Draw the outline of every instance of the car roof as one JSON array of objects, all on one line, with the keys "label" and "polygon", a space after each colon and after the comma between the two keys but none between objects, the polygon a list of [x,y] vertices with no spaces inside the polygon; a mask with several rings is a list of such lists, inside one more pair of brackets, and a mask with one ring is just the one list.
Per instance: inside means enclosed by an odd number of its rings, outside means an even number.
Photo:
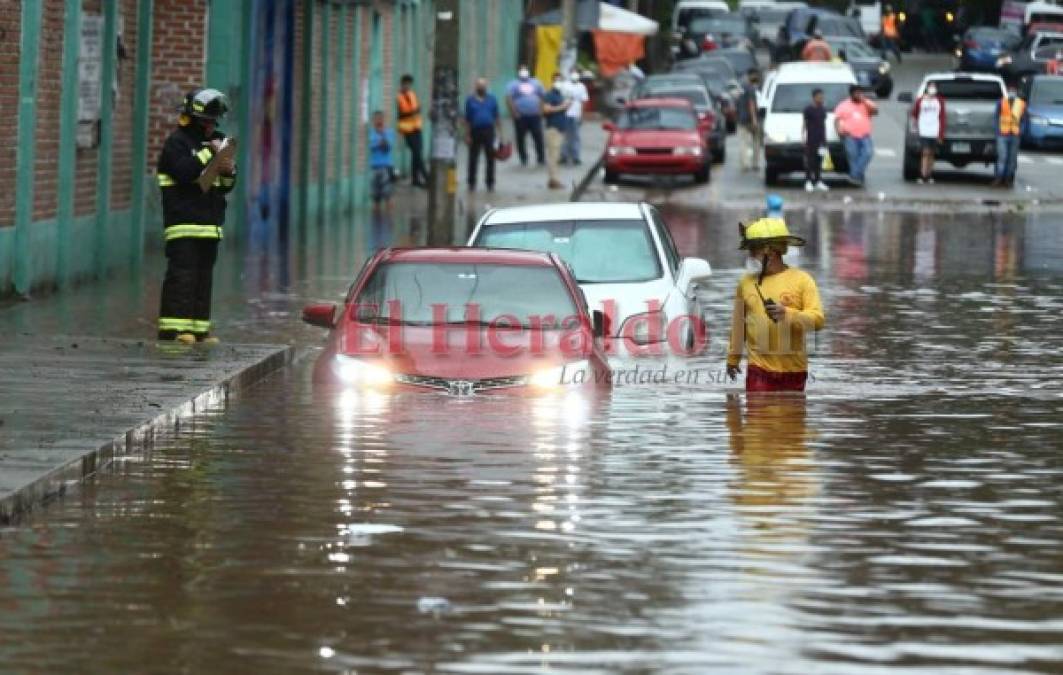
[{"label": "car roof", "polygon": [[822,62],[793,62],[781,64],[778,69],[775,79],[775,85],[794,83],[855,83],[855,78],[849,65],[844,63]]},{"label": "car roof", "polygon": [[924,74],[923,82],[934,80],[967,80],[986,81],[1003,82],[1002,78],[998,75],[990,73],[944,71]]},{"label": "car roof", "polygon": [[538,222],[592,220],[645,220],[641,203],[636,202],[567,202],[563,203],[528,205],[500,208],[491,211],[484,219],[484,225],[493,225],[526,222]]},{"label": "car roof", "polygon": [[665,96],[657,96],[651,93],[650,95],[629,102],[626,106],[628,108],[658,108],[662,107],[677,108],[691,108],[692,104],[688,100],[681,98],[673,98]]},{"label": "car roof", "polygon": [[492,248],[444,247],[418,247],[416,248],[390,248],[381,253],[381,262],[431,263],[486,264],[494,264],[549,267],[555,266],[551,254],[524,250]]}]

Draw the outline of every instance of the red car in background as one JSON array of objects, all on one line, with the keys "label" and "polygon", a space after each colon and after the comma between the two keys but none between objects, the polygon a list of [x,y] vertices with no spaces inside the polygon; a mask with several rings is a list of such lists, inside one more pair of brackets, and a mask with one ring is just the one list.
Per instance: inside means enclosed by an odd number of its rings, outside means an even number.
[{"label": "red car in background", "polygon": [[568,266],[554,254],[504,249],[452,248],[391,248],[380,251],[368,261],[342,304],[313,304],[303,309],[303,321],[330,330],[327,346],[316,362],[313,380],[361,388],[435,390],[459,396],[497,391],[541,391],[583,386],[611,387],[607,358],[598,340],[608,330],[603,312],[589,312],[583,295]]},{"label": "red car in background", "polygon": [[711,157],[695,111],[688,100],[676,98],[643,98],[628,103],[616,122],[606,122],[603,126],[609,132],[604,161],[606,183],[617,183],[621,174],[677,175],[691,174],[697,183],[709,182]]}]

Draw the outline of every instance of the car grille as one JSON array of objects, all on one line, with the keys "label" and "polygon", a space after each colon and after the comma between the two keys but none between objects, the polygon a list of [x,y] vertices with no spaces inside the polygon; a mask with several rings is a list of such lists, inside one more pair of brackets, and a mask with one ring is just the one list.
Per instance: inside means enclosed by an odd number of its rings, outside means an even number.
[{"label": "car grille", "polygon": [[669,155],[673,152],[672,148],[637,148],[635,152],[639,155]]},{"label": "car grille", "polygon": [[440,390],[457,395],[468,395],[489,390],[520,386],[524,386],[527,382],[527,377],[523,375],[472,380],[461,380],[419,375],[401,374],[395,377],[396,381],[405,384]]}]

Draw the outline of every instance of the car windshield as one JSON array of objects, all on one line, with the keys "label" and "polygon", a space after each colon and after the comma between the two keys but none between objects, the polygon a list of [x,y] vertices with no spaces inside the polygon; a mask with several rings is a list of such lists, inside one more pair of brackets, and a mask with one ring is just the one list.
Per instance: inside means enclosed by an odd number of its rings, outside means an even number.
[{"label": "car windshield", "polygon": [[640,107],[627,108],[620,116],[618,123],[618,127],[623,130],[694,130],[697,126],[695,117],[689,109],[674,107]]},{"label": "car windshield", "polygon": [[484,226],[475,243],[476,246],[517,248],[556,253],[570,265],[580,283],[609,283],[650,281],[661,277],[662,272],[652,239],[645,223],[640,220],[579,220],[504,224]]},{"label": "car windshield", "polygon": [[1033,85],[1030,100],[1030,105],[1063,105],[1063,78],[1038,78]]},{"label": "car windshield", "polygon": [[681,28],[690,26],[692,22],[698,19],[710,17],[722,14],[724,13],[718,9],[704,8],[684,8],[679,10],[676,21],[677,26]]},{"label": "car windshield", "polygon": [[826,108],[831,111],[845,98],[849,95],[849,83],[794,83],[792,84],[781,84],[776,87],[772,103],[771,111],[778,113],[800,113],[812,102],[812,91],[818,88],[823,90]]},{"label": "car windshield", "polygon": [[858,58],[862,59],[873,58],[880,58],[880,56],[875,50],[865,43],[856,41],[844,40],[839,40],[835,41],[827,40],[833,53],[840,54],[843,49],[847,58]]},{"label": "car windshield", "polygon": [[861,37],[860,29],[856,23],[846,19],[838,17],[820,17],[816,23],[816,28],[825,35],[843,36],[852,37]]},{"label": "car windshield", "polygon": [[950,99],[963,100],[989,100],[996,101],[1002,98],[1004,93],[999,82],[990,80],[955,79],[948,79],[934,81],[940,94],[946,101]]},{"label": "car windshield", "polygon": [[766,23],[777,24],[782,23],[788,13],[788,10],[779,10],[767,8],[762,8],[757,10],[756,11],[756,15],[762,24]]},{"label": "car windshield", "polygon": [[1011,48],[1018,44],[1021,38],[1014,32],[993,28],[979,28],[971,30],[968,34],[967,38],[978,43],[987,42],[999,42],[1006,48]]},{"label": "car windshield", "polygon": [[700,33],[721,34],[727,33],[732,34],[744,34],[747,29],[745,20],[739,17],[726,17],[718,16],[709,18],[700,18],[691,22],[689,30],[693,33],[702,34]]},{"label": "car windshield", "polygon": [[514,316],[524,327],[532,327],[532,317],[554,316],[559,320],[577,314],[572,298],[556,268],[540,266],[469,263],[395,262],[381,265],[374,272],[357,298],[357,317],[360,321],[399,322],[409,325],[433,325],[440,323],[434,314],[434,306],[445,306],[447,323],[464,323],[469,306],[476,307],[480,321],[489,322],[506,315]]},{"label": "car windshield", "polygon": [[643,98],[680,98],[688,101],[697,109],[702,109],[710,107],[711,103],[707,93],[704,89],[696,88],[688,88],[678,89],[659,87],[661,88],[650,88],[643,96]]}]

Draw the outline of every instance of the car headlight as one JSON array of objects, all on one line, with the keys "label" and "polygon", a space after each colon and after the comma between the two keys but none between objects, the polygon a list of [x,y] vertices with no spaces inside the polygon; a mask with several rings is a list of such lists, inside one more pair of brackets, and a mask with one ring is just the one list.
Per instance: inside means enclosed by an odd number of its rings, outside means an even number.
[{"label": "car headlight", "polygon": [[878,71],[882,76],[890,72],[890,64],[885,61],[884,61],[879,64]]},{"label": "car headlight", "polygon": [[963,54],[963,52],[961,48],[957,48],[954,52],[955,56],[958,58],[962,58]]},{"label": "car headlight", "polygon": [[636,151],[634,147],[626,146],[611,146],[608,150],[608,154],[613,157],[623,155],[635,155]]},{"label": "car headlight", "polygon": [[696,157],[702,155],[702,150],[700,146],[678,146],[673,149],[673,155],[694,156]]},{"label": "car headlight", "polygon": [[996,63],[997,67],[1001,67],[1006,65],[1010,65],[1012,62],[1012,57],[1007,55],[1001,57],[997,59]]},{"label": "car headlight", "polygon": [[1036,125],[1041,126],[1046,125],[1049,123],[1047,118],[1039,115],[1034,115],[1029,115],[1029,120],[1032,125]]},{"label": "car headlight", "polygon": [[787,142],[787,138],[784,134],[780,134],[769,132],[767,134],[767,141],[774,144],[783,144]]},{"label": "car headlight", "polygon": [[383,386],[391,383],[395,380],[392,372],[384,366],[376,363],[343,355],[336,355],[333,366],[334,371],[339,379],[346,384],[369,386]]},{"label": "car headlight", "polygon": [[589,360],[580,360],[558,366],[541,369],[528,376],[527,384],[533,387],[541,389],[552,389],[567,386],[583,384],[587,382],[590,368]]},{"label": "car headlight", "polygon": [[625,321],[620,334],[625,338],[631,339],[635,344],[644,345],[666,339],[667,323],[664,313],[659,311],[654,311],[633,315]]}]

